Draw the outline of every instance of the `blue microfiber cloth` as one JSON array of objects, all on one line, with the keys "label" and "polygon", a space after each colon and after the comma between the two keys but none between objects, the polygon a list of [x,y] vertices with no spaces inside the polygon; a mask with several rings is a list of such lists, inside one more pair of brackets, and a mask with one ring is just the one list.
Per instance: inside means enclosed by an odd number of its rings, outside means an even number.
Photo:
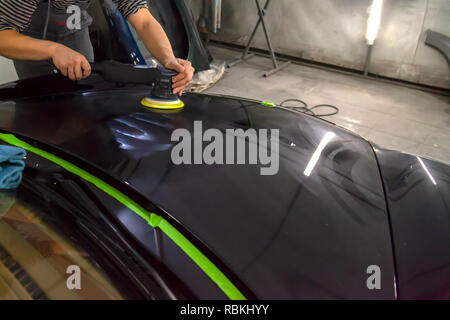
[{"label": "blue microfiber cloth", "polygon": [[22,174],[25,164],[23,160],[26,155],[25,150],[15,147],[10,146],[0,145],[0,189],[14,189],[18,187],[22,179]]}]

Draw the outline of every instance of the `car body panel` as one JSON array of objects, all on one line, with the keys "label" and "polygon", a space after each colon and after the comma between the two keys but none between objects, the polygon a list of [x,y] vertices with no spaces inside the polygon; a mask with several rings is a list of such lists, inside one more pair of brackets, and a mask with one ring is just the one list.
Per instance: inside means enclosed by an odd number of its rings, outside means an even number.
[{"label": "car body panel", "polygon": [[379,162],[385,185],[395,247],[395,251],[400,299],[450,299],[450,167],[445,164],[411,155],[383,149],[376,147],[376,155]]},{"label": "car body panel", "polygon": [[[21,84],[11,85],[0,91],[0,111],[5,117],[0,118],[0,130],[13,133],[53,147],[103,170],[164,210],[200,241],[253,292],[257,299],[394,299],[396,295],[394,264],[388,214],[379,170],[373,150],[369,143],[355,134],[318,119],[276,108],[265,107],[254,101],[194,94],[182,96],[186,107],[177,113],[167,114],[156,113],[141,106],[139,101],[149,92],[145,87],[108,85],[98,80],[92,79],[66,89],[60,88],[53,93],[38,95],[26,93],[20,97]],[[194,121],[202,121],[203,129],[280,129],[279,172],[273,176],[261,176],[260,165],[172,165],[171,150],[176,143],[170,140],[173,130],[184,128],[193,133]],[[381,290],[369,290],[367,286],[367,268],[374,265],[381,268]],[[315,167],[309,177],[304,172],[327,133],[333,133],[333,139],[325,146]],[[125,226],[133,233],[136,228],[136,221]],[[46,78],[47,84],[57,78]]]}]

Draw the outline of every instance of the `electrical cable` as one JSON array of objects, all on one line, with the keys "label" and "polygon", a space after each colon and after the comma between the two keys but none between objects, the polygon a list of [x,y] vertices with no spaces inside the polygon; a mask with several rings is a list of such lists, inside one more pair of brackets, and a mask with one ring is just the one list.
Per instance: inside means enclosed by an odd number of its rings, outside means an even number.
[{"label": "electrical cable", "polygon": [[[321,104],[314,106],[309,109],[312,113],[313,112],[315,117],[326,117],[335,115],[339,113],[339,108],[333,105],[327,104]],[[319,114],[313,111],[313,110],[318,108],[327,108],[335,110],[329,113]]]},{"label": "electrical cable", "polygon": [[51,7],[51,0],[48,0],[48,4],[46,20],[44,29],[42,37],[42,40],[45,40],[47,35],[47,33],[49,22]]},{"label": "electrical cable", "polygon": [[[335,115],[339,113],[339,108],[333,105],[327,104],[322,104],[316,105],[312,107],[308,107],[307,103],[299,99],[287,99],[280,103],[279,106],[293,111],[310,115],[316,117],[326,117]],[[332,112],[319,114],[314,111],[315,110],[320,108],[328,108],[333,110]],[[292,102],[293,103],[297,104],[299,105],[292,105]],[[291,105],[287,105],[290,103]]]}]

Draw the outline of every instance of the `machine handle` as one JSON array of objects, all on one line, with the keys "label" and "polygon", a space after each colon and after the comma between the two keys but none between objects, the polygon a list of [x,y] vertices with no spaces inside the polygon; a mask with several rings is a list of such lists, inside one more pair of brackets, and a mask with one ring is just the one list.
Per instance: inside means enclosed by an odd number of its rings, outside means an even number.
[{"label": "machine handle", "polygon": [[[163,99],[175,99],[176,95],[172,91],[173,79],[178,73],[175,71],[167,69],[161,66],[153,67],[145,65],[139,65],[125,64],[111,60],[91,63],[91,73],[99,74],[103,77],[105,81],[120,83],[142,84],[152,86],[152,96]],[[52,67],[57,71],[56,67],[52,63]]]},{"label": "machine handle", "polygon": [[[100,62],[95,62],[91,63],[91,73],[99,74],[107,81],[111,82],[139,84],[154,85],[163,79],[171,80],[175,76],[178,74],[176,71],[170,70],[158,65],[157,67],[153,67],[145,65],[138,65],[126,64],[111,60],[108,60]],[[49,62],[50,65],[56,74],[60,72],[53,63]]]},{"label": "machine handle", "polygon": [[179,73],[160,66],[154,67],[143,65],[133,65],[120,63],[116,61],[109,60],[107,61],[91,63],[92,73],[100,74],[106,81],[124,83],[142,84],[153,85],[163,79],[170,80]]}]

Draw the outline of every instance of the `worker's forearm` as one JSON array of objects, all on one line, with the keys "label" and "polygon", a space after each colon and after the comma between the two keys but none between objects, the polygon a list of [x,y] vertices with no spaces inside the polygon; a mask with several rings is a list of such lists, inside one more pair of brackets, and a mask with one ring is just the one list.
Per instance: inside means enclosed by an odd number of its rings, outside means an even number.
[{"label": "worker's forearm", "polygon": [[192,80],[194,75],[195,70],[190,62],[182,59],[177,59],[174,54],[169,40],[165,32],[159,23],[151,14],[147,8],[142,8],[136,13],[128,17],[128,21],[131,23],[140,36],[149,52],[165,67],[178,73],[173,79],[173,93],[181,96],[183,92]]},{"label": "worker's forearm", "polygon": [[11,59],[24,60],[44,60],[52,58],[54,52],[58,44],[54,42],[36,39],[23,35],[16,31],[12,30],[0,31],[0,55]]},{"label": "worker's forearm", "polygon": [[153,25],[149,24],[146,31],[144,28],[143,36],[142,38],[147,49],[152,53],[153,57],[157,59],[161,64],[165,65],[169,61],[175,59],[171,44],[165,32],[159,23],[155,20]]},{"label": "worker's forearm", "polygon": [[143,41],[147,49],[152,55],[156,59],[163,65],[165,65],[171,60],[175,59],[171,44],[164,30],[156,19],[151,15],[147,9],[143,9],[129,19],[131,24],[132,24]]}]

